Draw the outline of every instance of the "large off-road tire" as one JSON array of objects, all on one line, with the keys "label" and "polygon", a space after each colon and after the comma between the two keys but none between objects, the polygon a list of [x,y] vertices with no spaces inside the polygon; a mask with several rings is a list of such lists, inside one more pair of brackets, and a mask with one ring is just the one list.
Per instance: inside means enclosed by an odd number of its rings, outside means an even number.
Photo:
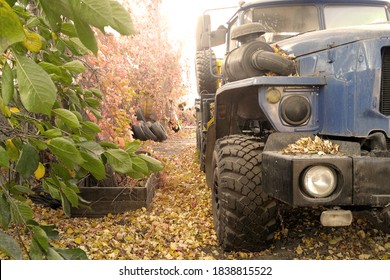
[{"label": "large off-road tire", "polygon": [[213,157],[214,175],[214,181],[212,191],[212,203],[214,224],[218,240],[222,247],[226,251],[239,250],[258,251],[269,245],[273,240],[273,233],[278,229],[277,212],[278,202],[266,194],[262,189],[261,185],[262,181],[261,177],[262,169],[261,163],[262,159],[261,155],[263,145],[257,138],[238,135],[233,135],[217,140]]},{"label": "large off-road tire", "polygon": [[197,87],[199,95],[204,94],[211,93],[215,93],[217,89],[218,85],[218,81],[216,77],[211,74],[217,75],[217,67],[215,53],[211,50],[205,50],[203,51],[197,51],[196,56],[196,66],[195,64]]}]

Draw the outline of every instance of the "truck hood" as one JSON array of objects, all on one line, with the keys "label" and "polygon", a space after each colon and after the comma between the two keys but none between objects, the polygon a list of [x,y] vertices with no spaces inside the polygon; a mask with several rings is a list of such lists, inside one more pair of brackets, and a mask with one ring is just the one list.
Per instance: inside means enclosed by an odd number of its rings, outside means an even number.
[{"label": "truck hood", "polygon": [[309,32],[287,39],[277,42],[277,45],[282,49],[289,54],[292,54],[298,57],[332,48],[358,41],[376,38],[390,38],[390,23],[357,26],[316,31]]}]

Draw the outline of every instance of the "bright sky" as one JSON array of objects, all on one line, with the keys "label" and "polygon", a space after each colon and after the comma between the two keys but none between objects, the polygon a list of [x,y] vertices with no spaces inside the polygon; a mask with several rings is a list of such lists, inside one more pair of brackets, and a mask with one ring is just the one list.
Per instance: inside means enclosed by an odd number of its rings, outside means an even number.
[{"label": "bright sky", "polygon": [[[169,35],[186,45],[190,45],[193,49],[195,46],[195,33],[197,21],[199,16],[202,15],[205,10],[210,9],[225,7],[238,6],[238,0],[163,0],[162,13],[166,16],[171,31]],[[235,11],[234,9],[230,10],[218,11],[211,12],[213,28],[217,28],[221,24],[225,23]]]},{"label": "bright sky", "polygon": [[[239,0],[163,0],[162,12],[166,17],[169,25],[171,38],[182,45],[183,54],[183,58],[189,65],[194,83],[194,56],[196,52],[195,47],[195,33],[198,17],[202,15],[205,10],[224,7],[238,6]],[[220,25],[225,23],[235,11],[235,9],[227,10],[210,13],[211,17],[212,28],[216,29]],[[193,84],[193,94],[196,94],[196,86]]]}]

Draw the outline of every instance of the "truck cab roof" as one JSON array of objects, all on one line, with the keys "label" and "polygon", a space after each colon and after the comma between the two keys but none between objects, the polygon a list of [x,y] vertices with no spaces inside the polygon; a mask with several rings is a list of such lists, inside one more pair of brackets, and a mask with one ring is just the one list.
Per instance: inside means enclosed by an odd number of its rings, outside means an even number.
[{"label": "truck cab roof", "polygon": [[329,3],[336,4],[364,4],[377,5],[375,4],[382,5],[389,5],[390,1],[384,0],[331,0],[259,0],[255,1],[245,2],[242,6],[243,9],[253,6],[265,5],[280,4],[296,4],[300,3],[321,4],[325,4]]}]

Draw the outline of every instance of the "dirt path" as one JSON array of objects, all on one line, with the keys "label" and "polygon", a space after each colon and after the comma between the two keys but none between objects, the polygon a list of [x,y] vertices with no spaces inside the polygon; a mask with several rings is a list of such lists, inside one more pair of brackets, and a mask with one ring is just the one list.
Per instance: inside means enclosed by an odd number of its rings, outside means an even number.
[{"label": "dirt path", "polygon": [[164,142],[153,145],[153,150],[157,152],[161,157],[167,157],[176,156],[185,150],[190,149],[195,150],[196,140],[194,132],[195,127],[185,127],[183,133],[182,131],[179,137],[174,135],[170,137]]}]

